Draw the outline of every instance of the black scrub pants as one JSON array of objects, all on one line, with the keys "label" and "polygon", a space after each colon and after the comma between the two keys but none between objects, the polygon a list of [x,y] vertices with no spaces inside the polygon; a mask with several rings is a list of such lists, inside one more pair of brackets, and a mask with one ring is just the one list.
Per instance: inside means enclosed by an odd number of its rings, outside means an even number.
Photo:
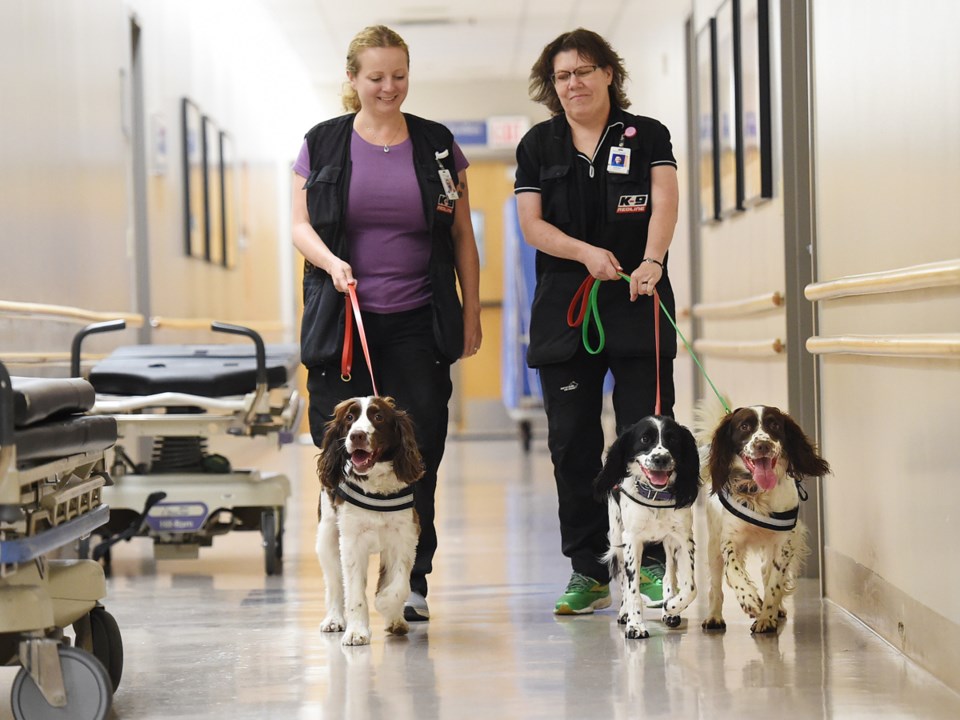
[{"label": "black scrub pants", "polygon": [[[443,456],[448,425],[448,404],[452,391],[449,362],[438,354],[434,340],[432,307],[428,306],[404,312],[384,314],[363,312],[362,319],[371,357],[377,389],[380,395],[393,397],[398,407],[408,412],[415,424],[417,441],[425,464],[425,474],[414,486],[415,508],[419,517],[420,533],[414,566],[411,575],[411,590],[427,596],[426,575],[432,571],[432,560],[437,548],[437,536],[435,526],[435,496],[438,469]],[[351,380],[343,382],[339,365],[308,368],[309,424],[314,443],[320,447],[326,422],[331,419],[333,409],[338,402],[348,398],[373,394],[370,377],[355,323]]]},{"label": "black scrub pants", "polygon": [[[593,480],[601,471],[605,440],[601,420],[604,380],[609,369],[615,382],[612,396],[617,434],[646,416],[654,413],[656,397],[656,357],[612,357],[603,352],[592,356],[579,344],[577,353],[569,361],[540,367],[539,371],[548,423],[548,445],[553,464],[558,494],[562,553],[570,558],[573,570],[604,583],[610,582],[609,569],[600,559],[608,547],[608,512],[605,500],[597,500],[593,490]],[[661,414],[672,417],[675,398],[672,358],[660,358]],[[646,546],[645,557],[663,562],[663,550],[660,544]]]}]

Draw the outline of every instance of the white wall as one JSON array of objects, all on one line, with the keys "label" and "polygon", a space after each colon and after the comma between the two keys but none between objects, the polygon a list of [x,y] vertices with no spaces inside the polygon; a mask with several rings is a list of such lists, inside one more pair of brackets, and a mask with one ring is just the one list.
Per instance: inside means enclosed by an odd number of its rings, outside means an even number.
[{"label": "white wall", "polygon": [[[954,31],[960,23],[960,5],[950,0],[889,0],[881,13],[870,0],[820,1],[813,3],[814,38],[819,276],[823,280],[960,257],[960,230],[955,213],[960,193],[960,49]],[[955,687],[960,686],[960,577],[953,571],[960,534],[956,407],[960,391],[960,363],[956,360],[887,359],[858,356],[825,356],[821,362],[821,395],[824,451],[835,472],[824,484],[827,593],[868,622],[894,644],[920,660]],[[960,332],[960,289],[954,287],[836,300],[819,304],[822,335],[952,333]]]},{"label": "white wall", "polygon": [[[59,0],[55,2],[8,0],[0,4],[0,87],[4,88],[0,142],[0,260],[4,269],[0,299],[80,307],[88,310],[136,312],[131,170],[131,17],[141,26],[144,110],[150,132],[161,126],[167,135],[165,156],[148,149],[147,207],[152,315],[274,321],[294,304],[292,288],[281,286],[276,269],[290,248],[282,207],[289,204],[288,168],[304,131],[327,111],[312,92],[309,80],[256,0],[163,0]],[[234,138],[236,159],[247,180],[248,245],[231,271],[183,256],[180,100],[188,96]],[[66,350],[75,325],[35,324],[31,333],[0,319],[0,349],[7,352]],[[285,200],[278,204],[278,184]],[[172,332],[163,340],[177,342]]]}]

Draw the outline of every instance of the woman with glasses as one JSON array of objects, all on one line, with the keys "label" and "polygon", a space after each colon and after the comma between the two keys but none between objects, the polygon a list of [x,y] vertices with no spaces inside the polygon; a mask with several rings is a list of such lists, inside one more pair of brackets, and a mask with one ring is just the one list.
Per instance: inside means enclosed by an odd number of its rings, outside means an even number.
[{"label": "woman with glasses", "polygon": [[[444,451],[452,386],[450,368],[457,359],[474,355],[480,348],[479,257],[471,221],[466,178],[467,161],[446,126],[401,111],[409,86],[409,50],[403,39],[390,28],[378,25],[363,29],[348,46],[343,103],[346,114],[320,123],[308,131],[293,169],[292,232],[294,245],[305,256],[300,359],[308,369],[309,423],[315,445],[322,445],[324,427],[339,400],[373,394],[374,386],[412,416],[426,472],[414,486],[420,534],[404,616],[409,621],[428,620],[427,578],[437,546],[434,513],[437,472]],[[348,287],[354,284],[373,368],[366,368],[357,329],[345,337]],[[355,348],[352,372],[341,367],[345,344]]]},{"label": "woman with glasses", "polygon": [[[667,267],[667,255],[679,212],[677,172],[668,130],[655,119],[629,113],[624,86],[627,75],[621,59],[602,36],[581,28],[557,37],[545,47],[530,72],[530,98],[545,105],[554,117],[531,128],[518,145],[515,191],[524,241],[536,248],[537,284],[533,301],[527,362],[539,371],[548,423],[548,440],[558,493],[562,551],[571,561],[573,576],[554,607],[557,614],[585,614],[610,606],[609,571],[601,559],[608,546],[607,506],[594,497],[592,485],[601,468],[605,441],[601,421],[605,381],[609,372],[613,378],[612,400],[618,434],[655,410],[658,391],[654,291],[672,315],[676,312]],[[595,354],[585,348],[579,328],[569,326],[567,316],[572,300],[587,276],[601,281],[596,300],[605,335],[603,347]],[[664,331],[659,339],[659,393],[661,414],[672,416],[674,400],[673,359],[676,354],[676,334]],[[650,608],[662,605],[663,548],[646,547],[640,588]]]}]

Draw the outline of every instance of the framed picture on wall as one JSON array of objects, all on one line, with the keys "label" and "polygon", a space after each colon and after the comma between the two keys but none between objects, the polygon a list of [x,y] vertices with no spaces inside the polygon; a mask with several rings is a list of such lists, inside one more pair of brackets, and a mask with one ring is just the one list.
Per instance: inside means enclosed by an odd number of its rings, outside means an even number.
[{"label": "framed picture on wall", "polygon": [[221,184],[223,241],[222,264],[228,268],[235,268],[238,248],[239,220],[238,186],[232,138],[225,132],[221,130],[220,135]]},{"label": "framed picture on wall", "polygon": [[205,239],[205,224],[203,147],[201,114],[197,105],[187,98],[183,98],[181,103],[182,129],[183,198],[184,208],[184,249],[187,256],[199,258],[206,258]]},{"label": "framed picture on wall", "polygon": [[740,156],[737,138],[739,133],[738,112],[738,82],[735,11],[737,0],[727,0],[717,9],[716,22],[717,116],[719,143],[718,151],[720,194],[720,216],[728,216],[743,207],[742,198],[741,168],[738,161]]},{"label": "framed picture on wall", "polygon": [[699,171],[699,215],[701,222],[710,222],[720,219],[720,206],[719,161],[718,157],[719,137],[716,83],[717,77],[715,42],[715,21],[712,17],[708,23],[696,36],[696,98],[698,125],[698,135],[697,148]]},{"label": "framed picture on wall", "polygon": [[740,130],[743,161],[743,196],[745,205],[751,205],[773,196],[773,163],[771,134],[770,55],[768,0],[737,0],[739,8],[739,24],[741,108]]},{"label": "framed picture on wall", "polygon": [[203,116],[203,154],[205,171],[204,175],[205,221],[205,255],[207,260],[216,264],[222,264],[224,247],[222,210],[223,204],[221,176],[222,172],[220,150],[220,132],[215,122],[208,116]]}]

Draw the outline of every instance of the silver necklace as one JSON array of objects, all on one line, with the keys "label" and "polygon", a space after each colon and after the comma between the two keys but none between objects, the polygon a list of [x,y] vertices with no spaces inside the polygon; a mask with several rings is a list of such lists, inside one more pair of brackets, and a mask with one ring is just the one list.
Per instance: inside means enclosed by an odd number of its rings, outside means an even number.
[{"label": "silver necklace", "polygon": [[[390,153],[390,146],[399,134],[404,125],[403,119],[401,117],[401,121],[393,135],[388,142],[382,145],[384,153]],[[378,136],[370,126],[366,126],[366,129],[371,133],[379,145]]]}]

